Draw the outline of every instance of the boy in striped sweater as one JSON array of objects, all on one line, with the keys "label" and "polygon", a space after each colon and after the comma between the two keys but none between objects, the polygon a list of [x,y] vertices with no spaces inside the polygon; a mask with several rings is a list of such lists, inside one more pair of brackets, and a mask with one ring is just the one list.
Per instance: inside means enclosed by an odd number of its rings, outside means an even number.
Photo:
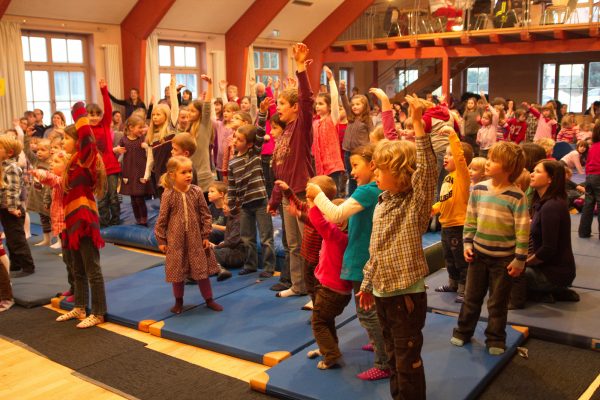
[{"label": "boy in striped sweater", "polygon": [[518,145],[508,142],[498,142],[490,149],[484,172],[489,180],[481,182],[474,187],[469,200],[463,234],[465,260],[470,263],[468,270],[465,296],[458,320],[458,325],[454,330],[451,343],[457,346],[462,346],[472,338],[480,314],[483,300],[489,288],[488,312],[489,316],[487,328],[485,332],[488,352],[493,355],[499,355],[505,352],[506,326],[509,297],[512,284],[512,277],[517,277],[523,272],[527,258],[530,223],[526,196],[514,183],[521,173],[525,164],[523,151]]},{"label": "boy in striped sweater", "polygon": [[262,145],[264,141],[266,117],[266,112],[270,104],[271,99],[267,98],[260,105],[260,111],[258,115],[258,126],[244,125],[235,132],[233,140],[236,156],[229,161],[228,168],[228,183],[227,202],[231,215],[240,214],[240,233],[242,241],[247,249],[247,256],[243,269],[240,270],[239,275],[244,275],[258,271],[258,260],[256,244],[256,225],[259,229],[264,270],[260,273],[260,278],[268,278],[272,276],[275,268],[275,260],[272,219],[267,212],[267,194],[262,171],[261,156]]}]

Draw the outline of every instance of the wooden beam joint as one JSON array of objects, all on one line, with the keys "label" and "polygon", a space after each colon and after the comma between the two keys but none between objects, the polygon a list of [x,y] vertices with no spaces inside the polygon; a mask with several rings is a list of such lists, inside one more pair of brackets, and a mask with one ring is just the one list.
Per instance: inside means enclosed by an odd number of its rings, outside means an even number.
[{"label": "wooden beam joint", "polygon": [[530,31],[521,31],[520,33],[520,37],[521,41],[528,42],[534,41],[534,38]]},{"label": "wooden beam joint", "polygon": [[447,40],[443,38],[436,37],[435,39],[434,37],[434,45],[439,47],[443,47],[447,45]]}]

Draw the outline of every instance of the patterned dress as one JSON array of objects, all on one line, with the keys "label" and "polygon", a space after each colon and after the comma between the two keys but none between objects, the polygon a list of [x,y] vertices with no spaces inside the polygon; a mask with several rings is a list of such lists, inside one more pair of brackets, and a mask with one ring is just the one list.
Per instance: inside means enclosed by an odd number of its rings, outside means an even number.
[{"label": "patterned dress", "polygon": [[135,196],[144,196],[152,193],[152,189],[149,183],[141,183],[140,179],[144,177],[146,166],[146,161],[147,151],[142,145],[145,139],[144,136],[138,138],[134,140],[129,139],[126,135],[120,139],[118,146],[125,147],[126,151],[123,157],[121,183],[119,193],[124,195]]},{"label": "patterned dress", "polygon": [[192,185],[186,193],[174,189],[166,189],[162,196],[160,210],[155,229],[155,233],[158,244],[167,246],[165,269],[166,281],[171,283],[182,282],[188,277],[197,280],[201,280],[219,272],[219,268],[212,248],[204,250],[202,246],[202,239],[208,239],[212,229],[212,218],[207,206],[202,190],[198,186]]}]

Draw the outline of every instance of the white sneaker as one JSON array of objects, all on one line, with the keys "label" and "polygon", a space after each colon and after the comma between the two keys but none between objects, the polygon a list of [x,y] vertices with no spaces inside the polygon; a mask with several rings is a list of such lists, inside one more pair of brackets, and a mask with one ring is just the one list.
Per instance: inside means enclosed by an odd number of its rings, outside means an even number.
[{"label": "white sneaker", "polygon": [[6,311],[12,307],[15,304],[14,299],[9,299],[11,300],[4,300],[0,302],[0,312]]}]

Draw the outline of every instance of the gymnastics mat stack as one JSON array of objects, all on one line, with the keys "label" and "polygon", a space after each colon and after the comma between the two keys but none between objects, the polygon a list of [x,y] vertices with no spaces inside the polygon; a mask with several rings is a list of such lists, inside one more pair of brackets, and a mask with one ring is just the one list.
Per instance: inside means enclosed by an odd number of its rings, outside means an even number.
[{"label": "gymnastics mat stack", "polygon": [[[389,380],[372,381],[363,381],[356,378],[356,374],[373,366],[373,353],[361,350],[361,346],[369,342],[365,331],[356,319],[338,329],[339,345],[343,355],[338,368],[321,371],[316,366],[319,359],[308,359],[305,351],[299,352],[284,362],[251,379],[251,387],[255,390],[278,397],[290,399],[313,400],[323,399],[334,400],[371,399],[369,400],[390,399]],[[527,329],[507,327],[506,352],[500,356],[492,356],[487,353],[484,334],[485,324],[479,322],[473,340],[462,348],[451,345],[450,338],[457,319],[451,317],[428,313],[424,331],[424,343],[422,354],[425,371],[428,399],[471,399],[476,397],[511,358],[515,354],[517,347],[526,339]]]},{"label": "gymnastics mat stack", "polygon": [[[314,342],[310,321],[311,313],[300,308],[310,299],[306,296],[295,296],[287,298],[279,298],[268,288],[278,281],[275,277],[266,280],[220,297],[218,301],[225,309],[221,312],[216,312],[204,307],[196,307],[179,315],[173,316],[150,326],[149,331],[154,335],[270,366],[274,365],[306,348]],[[352,301],[336,321],[338,328],[356,317],[354,305]]]}]

